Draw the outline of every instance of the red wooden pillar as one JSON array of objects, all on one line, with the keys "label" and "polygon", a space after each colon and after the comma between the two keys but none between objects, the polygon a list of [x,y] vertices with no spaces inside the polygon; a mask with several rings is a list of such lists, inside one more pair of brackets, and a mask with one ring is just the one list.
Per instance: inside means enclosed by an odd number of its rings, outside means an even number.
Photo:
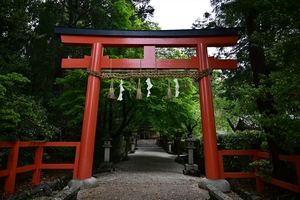
[{"label": "red wooden pillar", "polygon": [[38,184],[40,183],[41,167],[42,162],[43,158],[43,150],[44,150],[42,142],[39,142],[39,146],[36,148],[35,155],[34,163],[36,166],[36,168],[34,172],[33,173],[32,177],[32,181],[34,184]]},{"label": "red wooden pillar", "polygon": [[[92,172],[93,159],[94,149],[94,143],[95,139],[97,118],[98,108],[99,95],[100,91],[100,78],[90,75],[89,74],[88,78],[86,98],[85,104],[83,124],[82,131],[80,152],[79,157],[77,179],[86,179],[91,178]],[[102,52],[103,47],[101,43],[94,43],[92,47],[92,51],[90,67],[91,70],[98,72],[101,70],[100,63]]]},{"label": "red wooden pillar", "polygon": [[10,172],[9,176],[7,176],[5,182],[5,186],[4,190],[9,193],[14,193],[14,189],[15,185],[17,170],[18,158],[20,145],[20,141],[16,141],[14,145],[11,150],[11,151],[8,156],[7,168]]},{"label": "red wooden pillar", "polygon": [[[259,192],[263,191],[264,189],[264,183],[259,176],[257,176],[255,177],[256,185],[256,191]],[[260,150],[254,150],[255,152],[254,157],[254,161],[259,161],[260,159],[258,155],[258,154]],[[260,169],[258,168],[260,167],[255,167],[254,170],[255,173],[258,173]]]},{"label": "red wooden pillar", "polygon": [[[218,154],[216,134],[216,129],[215,124],[213,103],[211,83],[210,76],[205,76],[199,80],[199,84],[200,104],[201,112],[202,126],[204,149],[204,154],[206,174],[206,178],[216,180],[221,178],[219,167]],[[197,46],[197,56],[199,60],[200,67],[199,67],[198,71],[201,71],[210,68],[208,57],[206,44],[200,43]]]},{"label": "red wooden pillar", "polygon": [[78,165],[79,161],[80,149],[81,142],[77,142],[76,149],[75,157],[74,166],[73,174],[73,178],[77,178],[78,172]]},{"label": "red wooden pillar", "polygon": [[295,158],[296,170],[298,183],[299,191],[300,189],[300,155],[296,155]]}]

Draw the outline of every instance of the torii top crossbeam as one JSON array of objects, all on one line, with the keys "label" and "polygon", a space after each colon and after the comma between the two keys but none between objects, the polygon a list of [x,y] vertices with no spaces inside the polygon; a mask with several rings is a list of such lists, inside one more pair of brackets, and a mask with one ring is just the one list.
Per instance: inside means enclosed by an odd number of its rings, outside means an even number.
[{"label": "torii top crossbeam", "polygon": [[[149,69],[153,68],[160,69],[199,69],[199,60],[193,56],[191,59],[175,59],[155,59],[155,47],[195,47],[199,44],[203,44],[207,47],[215,47],[234,46],[238,39],[238,33],[243,28],[211,29],[174,30],[147,31],[111,30],[88,29],[55,27],[54,31],[61,36],[61,40],[65,45],[86,46],[90,46],[96,43],[101,43],[105,49],[105,47],[144,47],[144,59],[113,59],[113,65],[107,56],[103,56],[100,64],[102,69],[117,69],[125,68],[136,69]],[[88,56],[82,59],[62,59],[62,68],[87,68],[90,62],[90,57]],[[211,69],[234,69],[238,66],[235,60],[217,60],[210,56],[209,60]]]},{"label": "torii top crossbeam", "polygon": [[[195,69],[199,72],[209,69],[237,69],[237,64],[236,60],[217,60],[213,58],[209,58],[207,54],[207,47],[215,47],[234,46],[237,42],[238,38],[238,32],[245,30],[242,28],[233,28],[181,30],[140,31],[116,30],[104,30],[55,27],[54,30],[56,34],[60,35],[62,43],[66,45],[81,46],[92,46],[91,56],[86,56],[82,58],[62,59],[62,68],[85,68],[97,72],[101,72],[101,69]],[[87,179],[91,177],[94,149],[94,142],[96,130],[98,106],[100,87],[100,78],[89,73],[83,123],[80,152],[77,173],[74,178],[83,179]],[[218,157],[215,122],[210,77],[206,76],[198,80],[199,88],[202,126],[204,146],[204,153],[206,172],[206,177],[211,180],[221,179]],[[196,56],[189,59],[155,59],[155,47],[195,47],[196,51]],[[110,59],[106,56],[103,56],[103,47],[144,47],[144,57],[141,59]]]}]

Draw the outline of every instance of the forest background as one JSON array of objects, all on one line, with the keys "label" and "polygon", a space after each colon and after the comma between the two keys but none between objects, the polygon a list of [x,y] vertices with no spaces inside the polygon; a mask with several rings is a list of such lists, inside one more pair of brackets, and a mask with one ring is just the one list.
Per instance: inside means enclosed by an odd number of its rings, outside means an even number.
[{"label": "forest background", "polygon": [[[90,48],[80,47],[72,48],[61,45],[60,39],[53,31],[53,26],[126,30],[159,30],[159,24],[151,21],[154,11],[150,0],[1,0],[0,5],[0,33],[0,141],[28,141],[40,139],[51,141],[79,141],[80,139],[87,81],[87,73],[83,70],[65,70],[60,68],[61,59],[69,57],[79,58],[90,54]],[[214,8],[212,13],[204,13],[190,27],[195,28],[245,27],[246,31],[240,34],[240,40],[237,46],[231,49],[226,48],[218,49],[215,56],[219,58],[237,58],[239,63],[238,69],[233,71],[216,71],[211,75],[217,129],[220,133],[226,131],[229,136],[235,134],[238,138],[251,135],[252,140],[263,144],[265,150],[271,153],[272,176],[284,181],[295,182],[295,178],[289,167],[278,159],[278,154],[295,154],[300,142],[299,130],[300,96],[299,92],[300,56],[300,1],[290,0],[210,0]],[[168,79],[154,79],[150,97],[146,98],[146,80],[141,80],[143,97],[141,101],[135,98],[138,80],[133,78],[124,82],[123,102],[107,98],[110,86],[110,80],[102,80],[98,116],[96,144],[101,144],[101,139],[106,135],[110,135],[116,143],[122,143],[124,131],[156,133],[162,138],[175,138],[177,133],[184,133],[183,138],[190,134],[201,140],[201,120],[199,104],[199,94],[197,86],[191,79],[179,79],[180,93],[178,98],[167,99]],[[138,48],[106,48],[104,54],[112,58],[143,58],[143,50]],[[163,48],[156,51],[156,58],[189,58],[195,54],[195,49],[175,49]],[[4,166],[3,158],[7,156],[7,151],[0,151],[0,167]],[[115,92],[121,80],[114,80]],[[25,156],[19,161],[26,163],[29,158]],[[175,83],[171,80],[171,89],[175,92]],[[95,154],[99,156],[100,148],[95,148]]]}]

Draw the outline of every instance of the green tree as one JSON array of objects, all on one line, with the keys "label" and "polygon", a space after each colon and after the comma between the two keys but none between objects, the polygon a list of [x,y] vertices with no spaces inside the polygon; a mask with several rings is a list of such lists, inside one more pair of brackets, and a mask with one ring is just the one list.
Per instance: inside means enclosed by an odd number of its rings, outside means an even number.
[{"label": "green tree", "polygon": [[153,17],[155,9],[150,4],[150,0],[133,0],[129,2],[132,2],[135,7],[137,11],[137,17],[143,21],[144,22],[149,22],[151,21],[151,17]]},{"label": "green tree", "polygon": [[[273,168],[273,176],[278,179],[290,181],[293,179],[289,169],[278,158],[278,154],[288,154],[293,152],[292,148],[297,145],[293,141],[299,141],[298,126],[298,122],[299,118],[297,94],[295,90],[298,81],[293,78],[297,75],[299,66],[297,61],[299,56],[299,15],[297,14],[300,2],[290,1],[256,0],[243,0],[227,1],[213,0],[212,3],[215,7],[216,20],[208,19],[208,25],[218,27],[246,26],[246,32],[241,41],[241,45],[237,56],[241,63],[241,69],[235,72],[228,72],[224,73],[227,84],[227,88],[233,88],[234,90],[230,90],[231,94],[243,95],[243,98],[239,98],[239,104],[241,109],[245,109],[251,114],[259,113],[259,121],[267,136],[269,150],[272,156]],[[238,88],[231,80],[235,80],[237,84],[241,83]],[[250,106],[241,106],[245,102]],[[231,98],[228,94],[226,98]],[[257,103],[255,107],[253,103]]]},{"label": "green tree", "polygon": [[29,6],[29,2],[20,0],[12,2],[8,0],[4,0],[0,2],[0,18],[1,16],[0,27],[1,34],[0,41],[0,63],[1,67],[0,70],[0,74],[4,74],[14,72],[22,73],[26,74],[28,69],[28,65],[25,56],[24,58],[25,51],[25,47],[30,37],[30,26],[27,25],[30,24],[31,18],[30,14],[25,9]]},{"label": "green tree", "polygon": [[23,89],[29,81],[28,79],[24,77],[20,74],[15,73],[11,73],[6,75],[0,75],[0,124],[1,124],[0,128],[1,134],[0,141],[11,141],[22,140],[26,141],[31,140],[36,140],[39,136],[43,136],[43,139],[51,139],[56,132],[60,131],[55,127],[48,124],[47,119],[46,110],[37,102],[32,98],[21,93]]},{"label": "green tree", "polygon": [[1,29],[0,46],[1,44],[0,57],[0,83],[1,93],[0,97],[1,101],[0,109],[1,115],[0,119],[1,141],[10,140],[8,141],[23,140],[36,140],[38,135],[43,134],[49,139],[57,130],[56,128],[48,124],[46,110],[41,105],[41,101],[37,98],[31,97],[29,88],[31,83],[29,79],[31,72],[28,60],[28,50],[27,48],[32,38],[36,37],[32,30],[34,29],[35,21],[35,13],[33,11],[36,5],[36,1],[15,1],[13,2],[4,0],[0,2]]}]

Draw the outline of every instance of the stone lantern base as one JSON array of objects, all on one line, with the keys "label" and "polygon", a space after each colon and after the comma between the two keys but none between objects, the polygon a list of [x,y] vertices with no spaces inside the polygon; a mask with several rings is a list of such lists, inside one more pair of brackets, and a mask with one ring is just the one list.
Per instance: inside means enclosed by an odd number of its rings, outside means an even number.
[{"label": "stone lantern base", "polygon": [[200,171],[198,169],[198,165],[196,164],[185,164],[185,169],[183,170],[183,174],[186,175],[196,176],[199,177],[200,175]]}]

